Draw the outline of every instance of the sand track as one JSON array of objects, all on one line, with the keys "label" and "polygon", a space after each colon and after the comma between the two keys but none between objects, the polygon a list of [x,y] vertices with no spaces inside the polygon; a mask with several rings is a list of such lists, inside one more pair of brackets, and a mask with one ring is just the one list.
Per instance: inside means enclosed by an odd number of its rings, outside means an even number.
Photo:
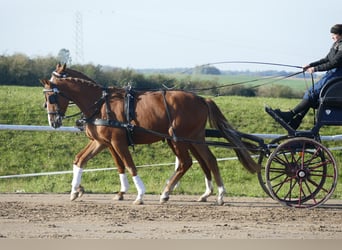
[{"label": "sand track", "polygon": [[132,205],[135,195],[127,195],[125,201],[116,201],[112,200],[113,195],[103,194],[88,194],[76,201],[70,203],[68,194],[0,194],[0,238],[13,239],[35,239],[39,238],[52,239],[189,239],[342,239],[342,200],[331,200],[317,209],[294,209],[286,208],[269,198],[248,198],[226,197],[224,206],[218,206],[214,204],[215,196],[205,203],[196,202],[197,196],[177,195],[172,195],[169,202],[163,205],[159,205],[159,195],[145,195],[145,205]]}]

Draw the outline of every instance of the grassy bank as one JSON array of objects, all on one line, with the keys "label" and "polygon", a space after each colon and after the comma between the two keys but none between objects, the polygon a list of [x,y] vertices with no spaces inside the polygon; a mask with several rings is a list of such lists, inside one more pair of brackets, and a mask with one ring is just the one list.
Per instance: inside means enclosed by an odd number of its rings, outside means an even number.
[{"label": "grassy bank", "polygon": [[[58,132],[0,131],[0,176],[18,174],[71,170],[74,157],[86,144],[88,140],[82,131],[78,133]],[[284,130],[265,113],[263,108],[265,104],[286,109],[296,104],[298,100],[288,99],[230,97],[213,97],[214,100],[234,127],[243,132],[254,133],[285,134]],[[40,87],[16,87],[0,86],[0,124],[47,125],[47,115],[42,106],[44,98]],[[139,173],[146,185],[147,193],[159,194],[166,182],[173,172],[174,156],[163,141],[150,145],[138,145],[132,153],[137,166],[164,163],[171,163],[167,166],[139,167]],[[55,192],[62,193],[70,191],[71,174],[7,179],[0,179],[0,192]],[[220,161],[219,165],[229,196],[252,196],[259,197],[265,195],[260,186],[255,175],[248,173],[236,159],[228,161]],[[119,181],[116,171],[85,172],[82,182],[88,192],[110,193],[119,190]],[[204,176],[198,165],[194,164],[181,181],[181,185],[176,191],[177,193],[198,194],[204,192]],[[108,151],[104,151],[88,163],[87,169],[115,167]],[[232,150],[221,148],[211,147],[217,158],[230,157],[235,156]],[[342,134],[341,127],[328,127],[321,130],[323,135]],[[312,127],[313,114],[311,112],[305,119],[302,128],[307,129]],[[338,185],[333,197],[342,198],[342,187]],[[339,164],[342,160],[340,151],[332,151]],[[64,126],[74,126],[74,119],[65,121]],[[328,146],[336,146],[339,142],[323,143]],[[70,110],[69,115],[78,111],[75,107]],[[130,192],[136,193],[130,178],[131,186]]]}]

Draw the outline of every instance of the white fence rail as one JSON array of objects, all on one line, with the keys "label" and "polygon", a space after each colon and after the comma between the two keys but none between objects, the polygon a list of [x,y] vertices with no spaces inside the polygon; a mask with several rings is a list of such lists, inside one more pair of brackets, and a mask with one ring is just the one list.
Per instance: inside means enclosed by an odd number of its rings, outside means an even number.
[{"label": "white fence rail", "polygon": [[[72,127],[61,127],[57,129],[53,129],[52,127],[48,126],[24,125],[14,125],[0,124],[0,130],[6,130],[29,131],[43,131],[66,132],[82,132],[78,128]],[[59,171],[57,172],[48,172],[36,173],[22,174],[12,175],[0,176],[0,179],[19,178],[26,177],[30,177],[50,175],[71,174],[73,171]],[[330,136],[321,136],[322,141],[342,141],[342,135],[332,135]],[[264,139],[274,139],[284,135],[285,134],[252,134]],[[176,164],[173,162],[171,163],[167,163],[153,164],[137,166],[137,168],[149,167],[158,166],[168,166]],[[103,171],[114,170],[117,168],[99,168],[97,169],[85,169],[84,172],[90,172]],[[221,158],[217,159],[218,161],[235,160],[238,158],[236,157],[230,157],[228,158]],[[333,147],[335,148],[330,148],[330,150],[341,150],[342,147]],[[196,161],[193,162],[196,163]]]},{"label": "white fence rail", "polygon": [[[57,129],[55,129],[49,126],[28,125],[14,125],[0,124],[0,130],[9,130],[30,131],[44,131],[65,132],[81,132],[78,128],[74,127],[63,127],[63,126]],[[321,140],[324,141],[341,141],[342,139],[342,134],[337,134],[339,135],[321,136]],[[284,135],[286,134],[252,134],[252,135],[265,139],[274,139]]]}]

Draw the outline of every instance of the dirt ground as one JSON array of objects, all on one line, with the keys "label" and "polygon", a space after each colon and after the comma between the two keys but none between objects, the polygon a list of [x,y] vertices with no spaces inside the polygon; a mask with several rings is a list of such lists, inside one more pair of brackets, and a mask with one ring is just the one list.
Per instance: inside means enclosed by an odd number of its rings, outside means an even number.
[{"label": "dirt ground", "polygon": [[215,205],[215,196],[205,203],[195,202],[198,197],[182,195],[171,195],[169,203],[159,205],[159,195],[145,195],[145,205],[132,205],[135,195],[126,195],[125,201],[113,201],[113,195],[105,194],[86,194],[80,199],[70,203],[68,194],[0,194],[0,238],[7,239],[342,239],[342,200],[330,200],[321,207],[313,209],[293,209],[287,208],[268,198],[248,198],[226,197],[224,206]]}]

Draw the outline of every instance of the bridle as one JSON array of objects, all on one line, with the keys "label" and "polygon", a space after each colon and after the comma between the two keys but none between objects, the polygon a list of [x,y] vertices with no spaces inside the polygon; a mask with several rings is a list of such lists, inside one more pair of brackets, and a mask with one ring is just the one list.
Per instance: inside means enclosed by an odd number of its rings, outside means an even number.
[{"label": "bridle", "polygon": [[69,101],[69,105],[74,103],[72,99],[59,90],[57,86],[53,81],[53,77],[60,79],[67,78],[68,74],[65,72],[59,73],[53,70],[52,75],[49,81],[50,83],[50,89],[44,88],[42,93],[54,93],[47,97],[49,103],[55,105],[55,111],[48,111],[48,115],[55,115],[59,123],[61,120],[70,118],[81,115],[80,119],[76,121],[76,125],[82,130],[83,125],[88,122],[92,121],[94,116],[98,113],[103,103],[106,103],[106,109],[108,114],[108,89],[103,87],[102,91],[102,95],[92,106],[92,108],[95,107],[95,110],[91,116],[87,118],[84,116],[82,111],[71,115],[66,116],[64,112],[61,112],[60,106],[58,101],[58,97],[61,96]]},{"label": "bridle", "polygon": [[[60,106],[58,100],[58,96],[61,96],[69,101],[69,105],[73,103],[72,99],[70,98],[59,90],[56,84],[52,81],[52,76],[50,80],[49,80],[51,89],[50,87],[49,89],[44,88],[43,91],[44,94],[49,92],[54,94],[48,96],[48,102],[51,104],[55,105],[56,109],[56,111],[48,111],[49,116],[50,115],[55,115],[60,117],[60,119],[66,119],[80,115],[83,112],[78,112],[78,113],[71,115],[67,116],[66,117],[64,112],[61,112]],[[53,70],[52,75],[57,78],[65,78],[67,77],[67,73],[59,73]],[[46,102],[45,105],[46,107]]]},{"label": "bridle", "polygon": [[[54,85],[51,81],[51,85],[49,85],[53,88],[48,89],[44,88],[43,93],[54,93],[52,94],[47,96],[47,100],[50,104],[55,105],[56,109],[56,111],[49,111],[48,109],[48,114],[51,115],[58,115],[62,118],[64,118],[65,113],[61,112],[60,106],[58,102],[58,94],[62,94],[61,93],[57,87],[52,85]],[[46,102],[45,105],[46,107]]]}]

